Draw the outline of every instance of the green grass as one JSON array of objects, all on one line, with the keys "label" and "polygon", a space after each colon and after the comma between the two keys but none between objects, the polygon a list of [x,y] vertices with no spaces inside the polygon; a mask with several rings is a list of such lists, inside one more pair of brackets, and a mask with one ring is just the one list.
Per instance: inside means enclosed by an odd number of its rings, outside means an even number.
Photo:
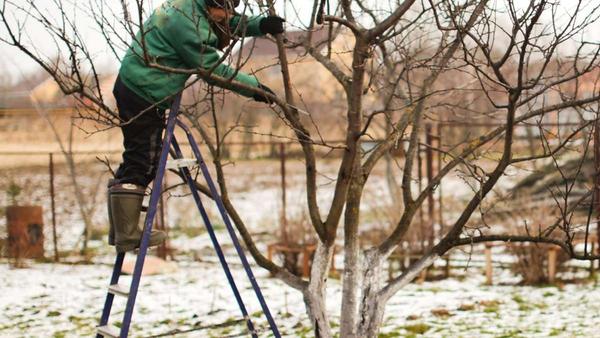
[{"label": "green grass", "polygon": [[[172,227],[170,230],[171,233],[178,235],[184,235],[188,237],[189,238],[193,238],[201,235],[205,233],[206,231],[203,227],[181,226],[177,225],[179,226]],[[215,229],[216,231],[217,227],[215,224]]]},{"label": "green grass", "polygon": [[501,303],[500,301],[496,300],[490,300],[488,301],[481,301],[480,304],[481,305],[484,307],[483,312],[486,313],[498,313],[499,311],[499,307]]},{"label": "green grass", "polygon": [[497,306],[486,306],[483,311],[483,312],[488,313],[498,313],[499,311],[499,307]]},{"label": "green grass", "polygon": [[285,319],[293,317],[293,315],[292,314],[288,312],[283,312],[285,313],[281,313],[279,316],[280,318],[284,318]]},{"label": "green grass", "polygon": [[90,235],[90,240],[105,240],[105,238],[107,238],[109,230],[109,226],[102,226],[104,227],[98,226],[93,226],[92,228],[91,226],[89,237]]},{"label": "green grass", "polygon": [[523,336],[519,335],[520,331],[519,330],[515,330],[515,331],[508,332],[503,334],[497,337],[500,338],[514,338],[521,337]]},{"label": "green grass", "polygon": [[534,308],[531,305],[527,304],[519,304],[519,308],[518,306],[519,311],[524,312],[528,312],[532,310]]},{"label": "green grass", "polygon": [[313,336],[313,332],[311,327],[308,327],[302,326],[299,322],[297,326],[300,325],[300,327],[298,327],[294,334],[294,336],[301,338],[306,338],[311,337]]},{"label": "green grass", "polygon": [[415,324],[407,325],[403,327],[404,329],[410,333],[417,334],[423,334],[432,328],[428,324],[422,323],[417,323]]},{"label": "green grass", "polygon": [[378,334],[378,338],[390,338],[401,337],[403,336],[398,329],[388,332],[384,333],[380,333]]},{"label": "green grass", "polygon": [[512,300],[519,304],[525,304],[526,302],[526,301],[521,295],[515,294],[517,295],[513,295]]}]

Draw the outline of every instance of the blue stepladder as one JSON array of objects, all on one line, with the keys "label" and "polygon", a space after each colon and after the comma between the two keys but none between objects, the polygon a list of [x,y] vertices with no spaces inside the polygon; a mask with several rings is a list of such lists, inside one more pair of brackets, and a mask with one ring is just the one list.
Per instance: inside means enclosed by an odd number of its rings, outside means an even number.
[{"label": "blue stepladder", "polygon": [[[273,335],[277,338],[281,336],[237,236],[218,191],[210,175],[209,171],[191,131],[178,117],[180,111],[181,93],[174,98],[167,120],[156,176],[153,182],[152,190],[144,224],[143,232],[131,281],[129,288],[119,284],[125,253],[117,254],[109,286],[96,337],[113,337],[124,338],[128,337],[135,303],[144,263],[147,252],[153,222],[156,215],[163,180],[167,167],[167,161],[171,150],[180,174],[189,187],[215,250],[246,324],[249,334],[253,337],[258,338],[258,333],[250,317],[216,236],[211,222],[202,202],[195,182],[187,166],[198,165],[202,173],[224,222],[235,248],[269,325]],[[113,302],[115,296],[127,297],[127,302],[120,328],[109,324],[109,319]],[[186,135],[195,157],[193,161],[184,160],[182,152],[174,134],[176,125],[182,129]]]}]

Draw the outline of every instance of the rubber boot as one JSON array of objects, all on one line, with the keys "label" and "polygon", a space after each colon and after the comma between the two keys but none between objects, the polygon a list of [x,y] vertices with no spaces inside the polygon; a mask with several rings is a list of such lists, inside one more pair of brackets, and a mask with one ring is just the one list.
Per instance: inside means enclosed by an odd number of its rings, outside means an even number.
[{"label": "rubber boot", "polygon": [[116,245],[115,244],[115,240],[114,223],[112,217],[112,212],[110,198],[110,189],[114,184],[114,179],[109,179],[107,187],[107,192],[108,190],[107,197],[107,206],[109,223],[109,227],[108,244],[112,246]]},{"label": "rubber boot", "polygon": [[[144,191],[143,187],[128,183],[113,185],[109,190],[109,202],[112,222],[113,222],[116,251],[120,253],[130,251],[139,247],[142,235],[142,231],[139,226],[139,222],[144,195]],[[152,231],[150,237],[149,246],[155,246],[160,244],[166,240],[166,234],[162,231]]]}]

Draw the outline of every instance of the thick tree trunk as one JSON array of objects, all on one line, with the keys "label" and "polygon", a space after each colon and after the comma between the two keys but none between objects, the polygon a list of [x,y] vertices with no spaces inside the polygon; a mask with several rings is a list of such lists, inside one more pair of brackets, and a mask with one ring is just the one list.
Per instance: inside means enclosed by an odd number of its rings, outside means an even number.
[{"label": "thick tree trunk", "polygon": [[382,322],[383,318],[385,303],[380,294],[383,276],[382,271],[383,259],[376,250],[373,249],[365,252],[363,262],[363,272],[362,295],[360,303],[359,318],[356,329],[357,337],[376,337]]},{"label": "thick tree trunk", "polygon": [[357,337],[377,337],[379,331],[383,322],[385,307],[391,297],[402,288],[408,284],[420,273],[434,262],[440,255],[434,252],[430,252],[414,263],[400,276],[384,287],[382,270],[383,264],[387,258],[374,249],[365,253],[364,264],[364,270],[362,296],[359,313],[360,319],[357,325]]},{"label": "thick tree trunk", "polygon": [[361,283],[360,249],[358,227],[359,222],[361,198],[364,185],[364,181],[358,173],[360,172],[360,163],[355,160],[353,173],[358,176],[353,179],[348,192],[344,223],[344,265],[341,316],[340,331],[341,337],[345,337],[352,338],[356,337],[356,326],[358,311],[358,294]]},{"label": "thick tree trunk", "polygon": [[327,246],[319,242],[315,251],[311,269],[311,276],[308,288],[304,293],[304,300],[309,318],[313,326],[316,338],[329,338],[333,336],[332,334],[326,307],[326,289],[329,270],[333,252],[333,245]]}]

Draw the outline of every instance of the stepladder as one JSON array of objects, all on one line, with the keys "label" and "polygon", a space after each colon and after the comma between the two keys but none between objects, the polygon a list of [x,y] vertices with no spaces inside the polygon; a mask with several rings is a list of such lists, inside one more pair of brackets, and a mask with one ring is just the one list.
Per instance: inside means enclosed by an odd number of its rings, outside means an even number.
[{"label": "stepladder", "polygon": [[[250,283],[271,331],[274,337],[281,337],[275,322],[245,254],[218,190],[211,177],[210,173],[191,130],[180,118],[181,93],[174,98],[167,118],[156,175],[152,184],[152,188],[144,222],[144,226],[131,279],[130,285],[119,284],[126,253],[117,253],[96,337],[117,337],[124,338],[129,336],[135,304],[144,264],[148,249],[152,225],[157,212],[163,180],[167,169],[176,170],[184,182],[188,185],[212,244],[246,325],[249,336],[258,337],[259,331],[249,315],[248,310],[233,276],[204,205],[195,180],[192,176],[190,167],[194,166],[198,167],[210,191],[211,200],[215,203]],[[126,297],[126,303],[120,327],[112,324],[110,320],[114,297]],[[194,156],[192,159],[184,158],[182,150],[174,134],[176,128],[181,129],[186,136]]]}]

